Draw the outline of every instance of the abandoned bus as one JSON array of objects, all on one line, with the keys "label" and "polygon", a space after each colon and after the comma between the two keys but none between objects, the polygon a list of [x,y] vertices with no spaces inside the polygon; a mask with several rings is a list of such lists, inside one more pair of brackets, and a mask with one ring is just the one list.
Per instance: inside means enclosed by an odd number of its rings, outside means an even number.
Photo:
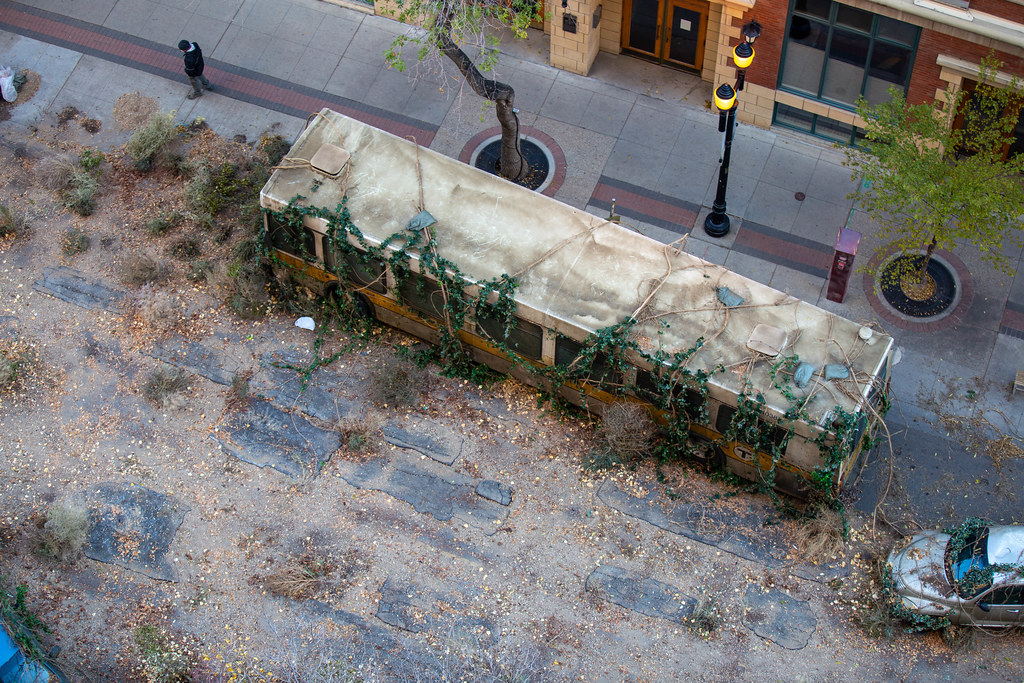
[{"label": "abandoned bus", "polygon": [[268,244],[297,277],[327,295],[338,295],[379,320],[435,344],[455,344],[477,361],[599,413],[611,401],[643,402],[671,433],[686,434],[686,448],[742,477],[805,499],[814,490],[839,491],[880,422],[885,406],[894,340],[887,334],[845,319],[618,224],[574,208],[324,108],[315,115],[261,192]]}]

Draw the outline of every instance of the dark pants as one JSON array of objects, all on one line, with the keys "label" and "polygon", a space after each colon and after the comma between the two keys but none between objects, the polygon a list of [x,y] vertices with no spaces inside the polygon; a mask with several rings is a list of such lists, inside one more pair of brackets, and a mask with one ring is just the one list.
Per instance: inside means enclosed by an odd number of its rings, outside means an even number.
[{"label": "dark pants", "polygon": [[197,76],[188,76],[189,80],[193,89],[193,94],[198,95],[202,95],[202,88],[211,89],[210,83],[206,77],[202,75]]}]

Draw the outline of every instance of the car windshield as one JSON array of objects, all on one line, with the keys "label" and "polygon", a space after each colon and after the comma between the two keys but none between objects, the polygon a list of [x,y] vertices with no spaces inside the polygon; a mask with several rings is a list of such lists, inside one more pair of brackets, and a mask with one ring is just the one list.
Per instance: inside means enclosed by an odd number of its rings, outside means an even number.
[{"label": "car windshield", "polygon": [[984,570],[990,566],[987,550],[989,532],[988,527],[972,532],[965,538],[963,546],[954,554],[956,550],[951,542],[946,551],[945,563],[948,579],[962,598],[973,598],[991,586],[991,577]]}]

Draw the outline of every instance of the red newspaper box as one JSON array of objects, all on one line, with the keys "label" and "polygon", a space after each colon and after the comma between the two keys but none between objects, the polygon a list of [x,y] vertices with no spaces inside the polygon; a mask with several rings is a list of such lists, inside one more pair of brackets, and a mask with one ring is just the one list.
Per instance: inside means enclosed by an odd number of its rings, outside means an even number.
[{"label": "red newspaper box", "polygon": [[834,247],[835,251],[827,289],[827,300],[842,303],[845,297],[854,259],[861,237],[859,232],[844,228],[840,230]]}]

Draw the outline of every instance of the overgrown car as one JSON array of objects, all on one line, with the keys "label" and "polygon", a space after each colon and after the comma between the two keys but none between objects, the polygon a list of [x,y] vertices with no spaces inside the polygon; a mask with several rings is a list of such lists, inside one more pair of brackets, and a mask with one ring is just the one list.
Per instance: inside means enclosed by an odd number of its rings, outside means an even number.
[{"label": "overgrown car", "polygon": [[992,526],[981,520],[973,519],[948,532],[930,531],[917,533],[891,553],[889,560],[895,612],[924,626],[940,626],[946,623],[992,627],[1024,625],[1024,526]]}]

